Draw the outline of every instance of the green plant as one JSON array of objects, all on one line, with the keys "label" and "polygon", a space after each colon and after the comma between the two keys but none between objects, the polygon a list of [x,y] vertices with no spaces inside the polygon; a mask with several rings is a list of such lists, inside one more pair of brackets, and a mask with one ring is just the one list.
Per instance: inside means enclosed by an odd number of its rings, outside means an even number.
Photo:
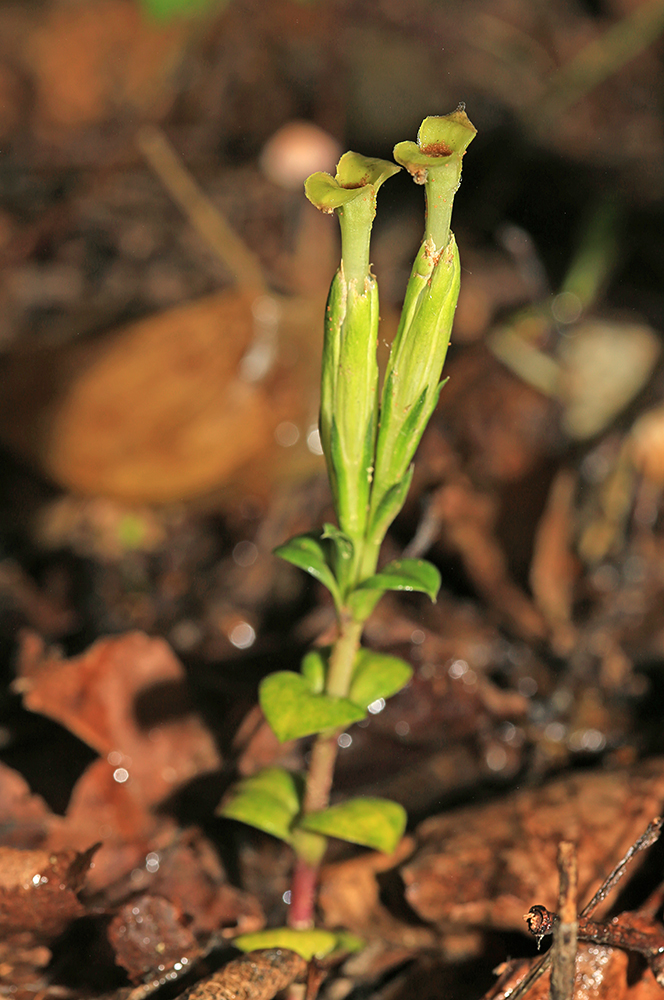
[{"label": "green plant", "polygon": [[209,9],[225,6],[227,0],[139,0],[140,5],[147,16],[159,21],[166,21],[181,17],[194,17],[202,15]]},{"label": "green plant", "polygon": [[[401,167],[351,152],[342,155],[335,178],[321,172],[307,178],[306,195],[319,210],[338,215],[342,239],[341,262],[331,286],[326,309],[321,390],[320,431],[338,524],[325,524],[322,530],[290,539],[275,554],[308,572],[330,590],[336,609],[338,632],[332,647],[313,649],[304,656],[301,672],[279,671],[266,677],[260,687],[260,702],[268,722],[280,741],[315,735],[307,776],[272,767],[235,785],[218,810],[221,815],[243,821],[290,843],[295,853],[287,947],[294,947],[293,930],[301,930],[303,954],[317,947],[306,933],[312,928],[318,871],[330,836],[390,853],[403,835],[407,817],[400,804],[376,798],[359,798],[329,806],[339,731],[365,717],[369,704],[398,692],[410,679],[411,667],[402,660],[359,647],[363,625],[385,590],[421,591],[435,601],[440,582],[438,569],[424,560],[402,559],[377,569],[380,546],[389,527],[405,502],[412,477],[412,458],[441,392],[440,376],[449,341],[459,289],[460,267],[455,240],[449,229],[453,199],[460,182],[462,158],[476,131],[461,107],[448,116],[425,118],[415,141],[397,144],[394,157],[426,190],[426,230],[407,287],[400,323],[391,349],[381,391],[376,353],[379,315],[377,283],[370,270],[370,238],[378,188]],[[260,947],[254,934],[249,944],[239,939],[240,946]]]}]

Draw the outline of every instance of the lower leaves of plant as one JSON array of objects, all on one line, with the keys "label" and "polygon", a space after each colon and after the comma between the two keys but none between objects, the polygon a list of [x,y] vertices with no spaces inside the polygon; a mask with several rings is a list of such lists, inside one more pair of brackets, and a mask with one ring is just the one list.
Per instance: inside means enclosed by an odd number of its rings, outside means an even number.
[{"label": "lower leaves of plant", "polygon": [[356,798],[321,811],[309,813],[300,819],[300,824],[303,829],[375,849],[387,854],[394,851],[405,830],[407,819],[407,815],[403,807],[393,801],[376,798]]},{"label": "lower leaves of plant", "polygon": [[304,788],[304,781],[302,776],[289,772],[284,769],[273,767],[264,770],[235,784],[217,811],[219,815],[238,820],[262,830],[283,841],[290,842],[293,821],[301,810]]},{"label": "lower leaves of plant", "polygon": [[266,677],[260,686],[260,703],[267,720],[278,738],[282,742],[349,725],[364,718],[364,710],[348,698],[342,698],[323,693],[314,693],[306,677],[291,671],[280,671]]},{"label": "lower leaves of plant", "polygon": [[293,928],[283,927],[241,935],[233,939],[233,945],[245,953],[264,948],[282,948],[297,952],[308,961],[326,958],[337,952],[349,953],[360,950],[364,944],[361,938],[344,931],[336,932],[319,929],[298,930]]},{"label": "lower leaves of plant", "polygon": [[[387,530],[405,502],[413,473],[412,459],[442,389],[441,372],[448,346],[460,282],[459,256],[450,223],[453,200],[460,181],[463,156],[476,131],[461,106],[450,115],[424,119],[415,142],[401,142],[394,149],[396,164],[348,152],[341,157],[335,177],[318,172],[305,183],[306,196],[320,211],[337,215],[341,230],[341,262],[332,283],[325,314],[320,417],[321,439],[338,523],[287,541],[274,552],[310,575],[329,590],[337,614],[337,636],[331,647],[312,650],[304,656],[301,672],[279,671],[264,678],[258,695],[266,719],[280,741],[315,736],[305,777],[272,767],[233,786],[218,809],[219,815],[243,821],[291,844],[296,858],[288,928],[235,939],[240,948],[291,947],[309,959],[341,948],[339,935],[312,930],[315,898],[313,890],[327,837],[335,837],[391,854],[406,827],[406,813],[398,803],[374,798],[357,798],[329,806],[338,735],[407,684],[412,674],[410,666],[398,658],[359,648],[363,626],[381,596],[388,590],[423,593],[435,601],[441,578],[435,566],[420,559],[398,559],[379,568],[380,549]],[[370,242],[378,189],[403,166],[426,191],[426,227],[405,294],[400,324],[390,351],[381,392],[376,352],[379,313],[378,286],[370,268]]]}]

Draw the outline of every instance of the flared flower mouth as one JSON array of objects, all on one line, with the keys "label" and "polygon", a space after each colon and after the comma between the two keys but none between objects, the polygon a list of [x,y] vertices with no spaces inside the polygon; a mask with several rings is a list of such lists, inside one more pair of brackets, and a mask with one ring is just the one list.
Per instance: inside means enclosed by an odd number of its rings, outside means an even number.
[{"label": "flared flower mouth", "polygon": [[466,149],[477,133],[465,112],[465,107],[461,104],[455,111],[446,116],[432,116],[425,118],[418,132],[417,141],[405,141],[397,144],[394,149],[395,160],[411,173],[416,183],[422,184],[426,182],[429,168],[439,167],[455,156],[462,157]]},{"label": "flared flower mouth", "polygon": [[318,172],[311,175],[305,183],[305,195],[317,209],[329,214],[359,197],[366,197],[368,187],[374,198],[376,193],[384,181],[400,171],[401,167],[387,161],[375,158],[369,158],[350,150],[342,156],[337,166],[335,177],[325,172]]}]

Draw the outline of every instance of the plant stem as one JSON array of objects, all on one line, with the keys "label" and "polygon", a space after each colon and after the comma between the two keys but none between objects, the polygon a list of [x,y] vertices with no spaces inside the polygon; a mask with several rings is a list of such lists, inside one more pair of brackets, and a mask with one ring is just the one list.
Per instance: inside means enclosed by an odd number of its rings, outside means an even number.
[{"label": "plant stem", "polygon": [[355,621],[349,613],[342,609],[341,616],[339,634],[333,646],[329,662],[329,668],[326,689],[327,694],[339,697],[348,697],[355,659],[359,646],[364,623]]},{"label": "plant stem", "polygon": [[329,803],[330,793],[338,749],[337,738],[338,734],[336,730],[318,735],[312,748],[303,805],[303,812],[308,813],[325,809]]},{"label": "plant stem", "polygon": [[299,855],[296,859],[291,882],[291,902],[288,914],[288,925],[295,929],[307,929],[313,927],[314,921],[314,908],[318,883],[320,862],[314,865]]},{"label": "plant stem", "polygon": [[[328,808],[338,748],[338,731],[334,730],[319,734],[314,743],[308,769],[303,807],[304,814]],[[306,855],[298,850],[291,885],[291,899],[288,922],[291,927],[300,928],[312,927],[314,923],[314,908],[318,878],[325,842],[321,841],[323,848],[318,856],[310,843]],[[354,620],[347,612],[342,612],[339,633],[331,651],[326,689],[328,694],[344,697],[348,695],[355,659],[359,648],[363,624]]]}]

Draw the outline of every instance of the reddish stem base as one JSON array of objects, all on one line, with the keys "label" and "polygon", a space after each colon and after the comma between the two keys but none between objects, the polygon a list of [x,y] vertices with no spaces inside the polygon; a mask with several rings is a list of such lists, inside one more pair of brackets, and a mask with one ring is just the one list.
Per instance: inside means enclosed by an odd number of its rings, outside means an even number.
[{"label": "reddish stem base", "polygon": [[293,873],[291,887],[291,903],[288,918],[288,926],[297,929],[307,929],[314,926],[314,909],[319,869],[319,865],[312,865],[300,857],[296,861]]}]

